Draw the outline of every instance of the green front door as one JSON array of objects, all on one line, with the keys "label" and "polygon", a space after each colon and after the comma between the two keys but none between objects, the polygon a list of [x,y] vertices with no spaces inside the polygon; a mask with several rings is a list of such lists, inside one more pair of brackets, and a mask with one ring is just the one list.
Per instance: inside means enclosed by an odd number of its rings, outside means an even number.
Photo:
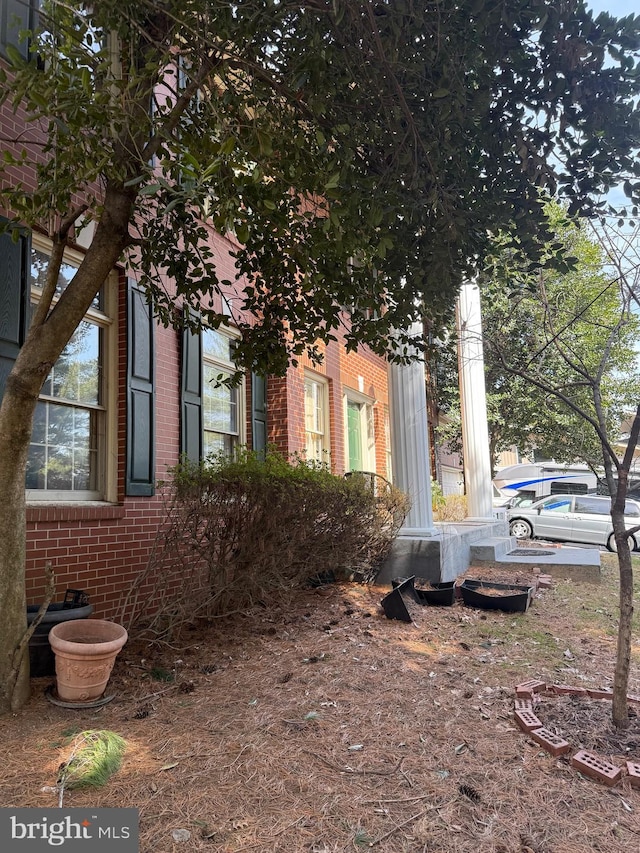
[{"label": "green front door", "polygon": [[359,404],[351,401],[347,401],[347,423],[348,445],[348,458],[350,471],[359,471],[363,470],[362,438],[361,431],[361,413]]}]

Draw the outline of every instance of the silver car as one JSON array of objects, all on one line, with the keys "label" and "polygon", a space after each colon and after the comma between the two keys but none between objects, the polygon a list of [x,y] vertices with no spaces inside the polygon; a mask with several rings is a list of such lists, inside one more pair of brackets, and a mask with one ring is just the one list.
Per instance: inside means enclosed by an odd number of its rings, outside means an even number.
[{"label": "silver car", "polygon": [[[519,539],[545,539],[605,546],[612,551],[616,550],[613,528],[610,512],[611,497],[591,495],[552,495],[536,502],[529,506],[517,506],[508,510],[507,515],[511,535]],[[628,499],[625,503],[625,521],[627,529],[640,525],[640,502]],[[640,534],[638,533],[629,536],[631,549],[637,551]]]}]

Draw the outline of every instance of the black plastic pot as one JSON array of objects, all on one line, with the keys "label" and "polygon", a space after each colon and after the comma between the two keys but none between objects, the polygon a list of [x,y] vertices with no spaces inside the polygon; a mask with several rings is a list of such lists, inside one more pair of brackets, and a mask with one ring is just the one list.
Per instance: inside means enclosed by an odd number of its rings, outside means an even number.
[{"label": "black plastic pot", "polygon": [[[30,671],[31,677],[55,676],[55,657],[50,645],[48,636],[51,628],[56,624],[67,621],[88,618],[93,611],[93,606],[89,604],[87,594],[78,590],[67,590],[64,601],[50,604],[42,619],[35,630],[29,641]],[[27,605],[27,622],[30,626],[38,613],[39,605]]]},{"label": "black plastic pot", "polygon": [[415,590],[414,586],[415,576],[405,579],[397,579],[392,582],[393,589],[381,601],[381,605],[387,618],[391,619],[395,619],[406,622],[412,622],[411,617],[403,598],[403,593],[408,595],[413,600],[415,600]]},{"label": "black plastic pot", "polygon": [[415,587],[415,575],[408,578],[396,578],[392,580],[392,587],[401,589],[401,591],[411,595],[416,602],[422,605],[451,606],[455,600],[455,581],[444,582],[431,584],[429,588],[423,588]]},{"label": "black plastic pot", "polygon": [[407,578],[396,578],[392,579],[392,588],[396,589],[399,588],[402,594],[407,594],[411,597],[415,598],[415,576],[411,576]]},{"label": "black plastic pot", "polygon": [[[460,586],[463,601],[466,605],[476,608],[500,610],[510,612],[526,612],[531,602],[533,594],[533,587],[507,584],[470,579],[466,579]],[[495,595],[491,594],[491,590],[510,591],[511,594],[505,594]]]},{"label": "black plastic pot", "polygon": [[414,592],[417,602],[424,605],[447,606],[453,606],[456,595],[454,581],[432,584],[430,588],[415,588]]}]

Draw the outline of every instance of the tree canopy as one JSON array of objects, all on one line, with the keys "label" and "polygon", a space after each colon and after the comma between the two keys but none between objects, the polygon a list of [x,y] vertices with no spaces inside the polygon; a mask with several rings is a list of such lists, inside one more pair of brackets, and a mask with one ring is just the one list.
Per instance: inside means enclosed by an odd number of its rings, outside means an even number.
[{"label": "tree canopy", "polygon": [[[593,385],[597,384],[608,437],[614,442],[628,413],[635,409],[640,378],[636,345],[640,332],[640,318],[631,310],[635,291],[627,288],[627,281],[614,274],[608,259],[598,243],[584,228],[568,220],[560,206],[547,206],[549,224],[567,257],[573,257],[573,268],[565,273],[544,268],[529,274],[514,269],[512,253],[498,241],[481,280],[487,409],[492,464],[495,469],[499,453],[514,446],[529,456],[536,450],[541,457],[567,463],[582,461],[600,469],[602,465],[602,446],[597,433],[579,410],[597,421]],[[444,407],[451,409],[450,421],[441,432],[442,438],[459,445],[457,373],[452,373],[450,357],[443,358],[440,368]]]},{"label": "tree canopy", "polygon": [[[592,17],[582,2],[464,0],[460,2],[239,0],[236,4],[211,0],[105,0],[99,4],[44,2],[40,29],[29,62],[10,49],[13,66],[5,96],[26,108],[31,122],[45,132],[45,146],[22,139],[6,149],[2,199],[17,221],[37,227],[50,222],[54,212],[64,221],[86,200],[85,222],[121,216],[121,251],[143,280],[163,321],[174,322],[175,292],[161,283],[174,279],[178,294],[206,314],[215,291],[239,290],[235,304],[254,315],[250,322],[237,318],[244,335],[236,356],[245,366],[281,372],[289,359],[331,337],[343,322],[342,306],[354,306],[345,341],[352,347],[363,341],[381,353],[388,346],[390,329],[406,329],[414,316],[426,314],[437,328],[449,317],[460,282],[481,264],[498,230],[532,263],[554,262],[541,189],[565,196],[571,212],[592,215],[604,206],[601,195],[622,181],[633,206],[640,195],[640,165],[632,153],[640,142],[640,123],[632,102],[639,90],[640,18]],[[210,247],[210,228],[238,236],[237,283],[223,278]],[[16,165],[37,166],[37,190],[11,179]],[[220,309],[205,316],[214,325],[221,321]]]}]

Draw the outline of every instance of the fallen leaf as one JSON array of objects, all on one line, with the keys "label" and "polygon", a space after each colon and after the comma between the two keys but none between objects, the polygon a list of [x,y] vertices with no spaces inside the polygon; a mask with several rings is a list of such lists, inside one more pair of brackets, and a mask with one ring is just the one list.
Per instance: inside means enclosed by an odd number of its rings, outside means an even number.
[{"label": "fallen leaf", "polygon": [[185,842],[190,840],[191,834],[189,830],[183,829],[177,829],[172,831],[172,837],[175,842]]},{"label": "fallen leaf", "polygon": [[168,763],[164,765],[159,769],[163,771],[169,770],[178,766],[179,762],[177,760],[176,762]]}]

